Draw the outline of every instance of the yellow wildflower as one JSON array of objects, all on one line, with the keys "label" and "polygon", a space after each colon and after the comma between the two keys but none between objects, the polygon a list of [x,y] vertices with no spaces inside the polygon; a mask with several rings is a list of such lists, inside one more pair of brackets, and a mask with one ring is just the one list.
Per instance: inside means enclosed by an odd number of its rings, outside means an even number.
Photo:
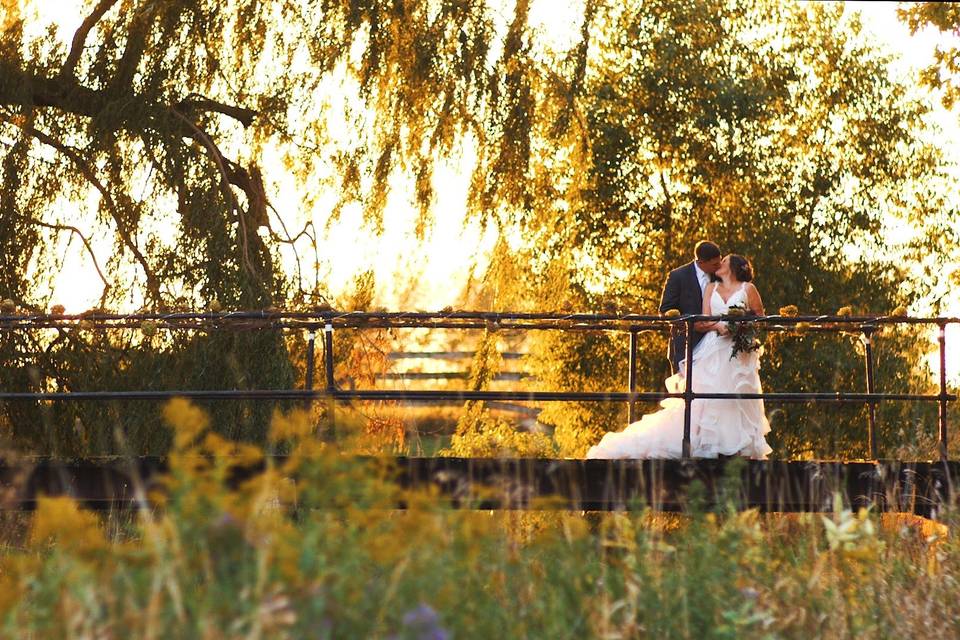
[{"label": "yellow wildflower", "polygon": [[590,532],[589,526],[582,517],[576,516],[571,516],[568,514],[562,514],[562,521],[564,537],[569,542],[585,539],[589,536]]},{"label": "yellow wildflower", "polygon": [[204,449],[216,458],[222,458],[230,456],[233,451],[233,443],[227,440],[218,434],[210,432],[205,435],[203,443]]},{"label": "yellow wildflower", "polygon": [[38,546],[53,543],[67,551],[88,552],[104,548],[106,542],[96,517],[93,513],[81,510],[75,501],[68,497],[42,497],[38,499],[37,510],[32,520],[29,538],[31,544]]},{"label": "yellow wildflower", "polygon": [[24,591],[20,588],[19,581],[16,576],[12,574],[8,567],[0,567],[0,613],[4,614],[11,610],[15,606],[20,603],[21,595]]},{"label": "yellow wildflower", "polygon": [[286,440],[298,440],[309,436],[313,430],[313,426],[310,420],[309,413],[303,410],[294,410],[285,415],[279,411],[275,411],[272,417],[270,426],[269,435],[270,440],[274,442]]},{"label": "yellow wildflower", "polygon": [[779,308],[779,315],[786,317],[795,317],[799,315],[799,311],[796,305],[787,305]]},{"label": "yellow wildflower", "polygon": [[668,309],[667,311],[663,313],[663,316],[669,318],[679,317],[681,314],[679,310],[677,309]]},{"label": "yellow wildflower", "polygon": [[853,311],[852,307],[848,306],[844,306],[839,309],[835,314],[839,317],[847,317],[853,315]]},{"label": "yellow wildflower", "polygon": [[257,446],[245,443],[235,443],[233,454],[236,460],[236,465],[241,466],[251,466],[261,462],[263,459],[263,451]]},{"label": "yellow wildflower", "polygon": [[165,405],[163,411],[164,418],[174,429],[174,444],[176,448],[182,449],[193,443],[198,436],[208,428],[209,418],[203,411],[184,398],[174,398]]}]

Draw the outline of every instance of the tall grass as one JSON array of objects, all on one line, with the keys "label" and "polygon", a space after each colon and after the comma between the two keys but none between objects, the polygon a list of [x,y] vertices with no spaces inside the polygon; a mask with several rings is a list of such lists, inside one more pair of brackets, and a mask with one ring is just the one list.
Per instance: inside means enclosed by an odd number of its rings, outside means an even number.
[{"label": "tall grass", "polygon": [[930,633],[960,636],[960,549],[955,528],[913,519],[845,511],[839,502],[831,515],[768,516],[730,506],[714,513],[693,505],[687,514],[454,511],[443,507],[434,495],[401,491],[391,480],[389,464],[343,457],[311,438],[311,422],[301,414],[275,415],[270,428],[270,442],[291,448],[290,459],[239,485],[230,481],[235,467],[262,459],[260,450],[217,437],[201,410],[183,401],[173,401],[164,412],[174,430],[170,472],[160,489],[143,496],[143,510],[102,516],[83,511],[69,498],[43,498],[32,516],[5,516],[0,559],[0,637],[17,638],[633,638],[897,637]]}]

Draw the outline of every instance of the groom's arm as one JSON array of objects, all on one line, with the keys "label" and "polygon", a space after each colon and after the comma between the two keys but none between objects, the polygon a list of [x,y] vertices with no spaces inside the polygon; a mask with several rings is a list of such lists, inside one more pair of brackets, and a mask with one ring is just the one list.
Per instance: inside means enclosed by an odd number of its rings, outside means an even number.
[{"label": "groom's arm", "polygon": [[670,272],[664,287],[659,308],[660,313],[664,313],[670,309],[680,309],[680,283],[677,270]]}]

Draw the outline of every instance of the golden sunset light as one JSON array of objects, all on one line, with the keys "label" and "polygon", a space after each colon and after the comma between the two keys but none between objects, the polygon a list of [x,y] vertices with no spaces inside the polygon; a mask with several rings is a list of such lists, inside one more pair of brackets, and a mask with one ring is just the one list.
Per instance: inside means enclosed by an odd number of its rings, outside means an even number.
[{"label": "golden sunset light", "polygon": [[[348,294],[360,274],[369,271],[375,275],[378,305],[391,309],[412,308],[439,309],[448,305],[459,306],[460,293],[471,274],[481,274],[498,232],[493,226],[482,231],[476,223],[468,221],[465,204],[476,148],[467,144],[434,177],[436,219],[422,239],[416,237],[417,214],[414,197],[415,184],[406,176],[394,176],[384,210],[382,232],[376,233],[357,204],[346,206],[338,218],[331,217],[338,201],[338,185],[322,178],[298,181],[284,175],[283,151],[277,147],[263,159],[275,183],[269,200],[288,229],[300,229],[309,222],[317,231],[317,265],[311,251],[302,253],[300,269],[317,275],[333,297]],[[957,42],[958,37],[929,28],[913,36],[896,15],[896,2],[841,2],[849,19],[856,15],[865,27],[864,38],[892,57],[888,73],[911,82],[933,59],[935,48]],[[61,238],[65,264],[52,281],[50,300],[76,314],[97,304],[103,287],[90,258],[75,237]],[[530,20],[538,38],[543,38],[549,47],[566,51],[576,35],[575,24],[581,2],[542,0],[532,2]],[[37,18],[29,24],[38,35],[53,25],[62,44],[67,46],[84,13],[82,0],[26,3]],[[936,92],[916,91],[933,106],[929,118],[943,132],[935,138],[955,174],[960,163],[960,118],[954,110],[943,109]],[[930,299],[919,300],[910,310],[920,315],[929,315],[933,298],[941,304],[941,316],[960,316],[960,296],[955,285],[957,264],[938,273]],[[69,218],[90,217],[98,202],[98,194],[92,188],[86,203],[64,200],[60,206]],[[951,379],[960,381],[960,348],[949,353],[948,372]],[[890,239],[901,238],[913,228],[901,219],[887,232]],[[104,256],[109,253],[109,233],[92,238]],[[349,126],[335,118],[327,123],[342,130],[331,135],[350,138]],[[296,267],[291,251],[284,252],[284,267],[292,272]],[[951,343],[960,344],[960,329],[953,325],[948,329]],[[939,368],[939,358],[931,351],[928,361],[935,376]],[[505,4],[497,14],[502,20],[509,12]],[[140,304],[139,296],[129,301],[132,309]],[[931,346],[935,348],[935,332],[931,332]],[[328,169],[317,167],[322,176]]]},{"label": "golden sunset light", "polygon": [[960,5],[944,3],[667,0],[0,0],[0,637],[245,639],[784,638],[960,637],[960,210]]}]

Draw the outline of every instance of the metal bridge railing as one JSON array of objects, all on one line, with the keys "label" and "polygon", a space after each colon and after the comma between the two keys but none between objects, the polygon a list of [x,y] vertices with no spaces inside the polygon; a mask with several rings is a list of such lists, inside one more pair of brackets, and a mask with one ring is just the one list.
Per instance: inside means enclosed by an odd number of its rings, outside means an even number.
[{"label": "metal bridge railing", "polygon": [[[553,401],[628,402],[628,421],[634,422],[637,402],[681,398],[685,404],[682,456],[690,457],[690,426],[692,402],[697,399],[761,399],[767,402],[833,402],[866,404],[868,408],[868,449],[873,460],[877,458],[876,425],[876,404],[883,400],[938,402],[938,438],[940,458],[947,460],[948,404],[957,400],[957,395],[948,392],[946,373],[946,326],[960,323],[960,317],[914,318],[899,316],[767,316],[757,317],[689,315],[669,318],[655,315],[623,314],[449,312],[344,312],[330,309],[314,312],[241,311],[237,312],[51,315],[0,315],[0,333],[41,329],[72,328],[80,323],[87,329],[141,328],[149,320],[157,330],[294,330],[307,332],[307,366],[304,389],[207,390],[22,392],[0,391],[0,401],[141,400],[161,400],[177,397],[206,400],[234,399],[399,401],[413,403],[480,400],[549,402]],[[381,328],[597,331],[629,332],[628,390],[624,392],[483,391],[460,391],[339,389],[335,383],[333,349],[336,330]],[[795,331],[800,324],[806,332],[859,333],[864,347],[866,393],[828,392],[705,393],[692,391],[695,372],[691,340],[686,340],[687,369],[684,392],[637,392],[637,361],[638,335],[644,331],[670,331],[681,326],[689,337],[697,321],[757,322],[766,331]],[[873,337],[884,325],[933,325],[938,327],[939,365],[939,394],[876,393],[874,382]],[[325,379],[323,387],[314,389],[316,334],[321,334]]]}]

